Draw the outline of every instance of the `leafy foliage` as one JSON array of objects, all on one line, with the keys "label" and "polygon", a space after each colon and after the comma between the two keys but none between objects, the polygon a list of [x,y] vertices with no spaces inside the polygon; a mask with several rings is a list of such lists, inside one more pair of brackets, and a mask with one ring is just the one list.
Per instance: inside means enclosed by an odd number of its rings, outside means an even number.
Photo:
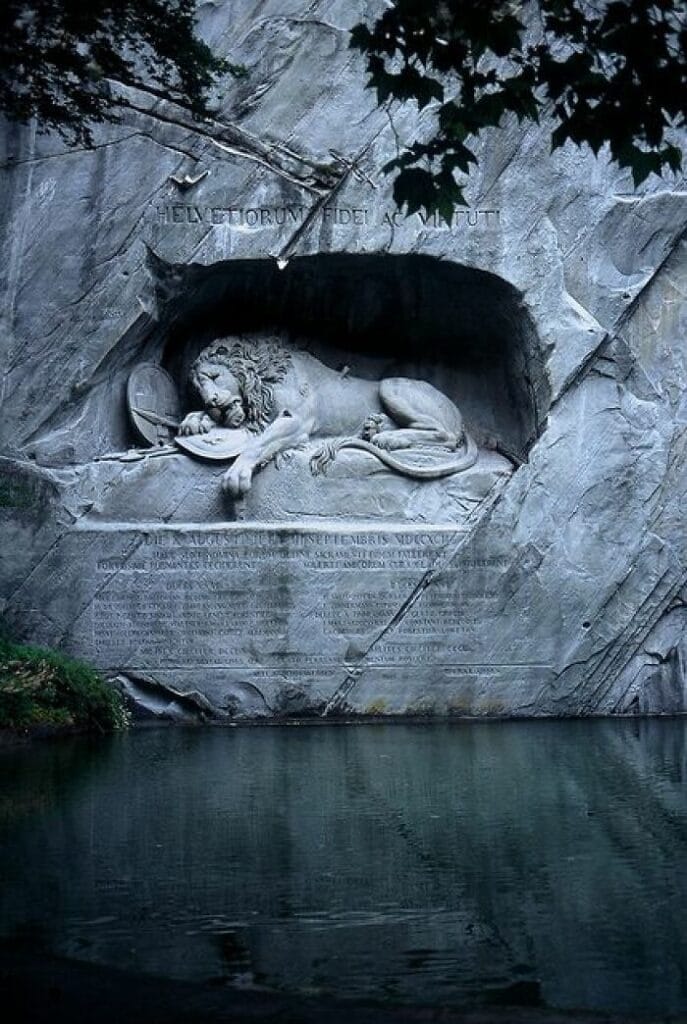
[{"label": "leafy foliage", "polygon": [[196,0],[2,0],[0,7],[0,110],[10,119],[25,122],[35,116],[42,127],[56,129],[69,143],[91,145],[93,123],[117,120],[118,108],[126,102],[110,88],[113,81],[177,98],[198,117],[206,113],[204,94],[221,73],[242,74],[242,69],[214,56],[209,48],[194,35]]},{"label": "leafy foliage", "polygon": [[571,141],[579,146],[588,144],[596,155],[607,142],[613,162],[631,169],[636,186],[653,173],[681,169],[682,152],[669,139],[669,130],[683,128],[687,119],[687,17],[682,0],[499,0],[395,0],[371,26],[359,24],[352,30],[351,46],[367,55],[368,85],[376,89],[378,102],[415,100],[420,110],[434,101],[435,129],[428,141],[415,143],[384,168],[397,173],[393,197],[411,213],[423,207],[448,219],[456,204],[465,204],[462,187],[455,179],[456,171],[466,175],[477,159],[467,140],[492,127],[500,126],[507,115],[536,123],[544,106],[553,118],[552,149]]},{"label": "leafy foliage", "polygon": [[0,727],[19,729],[35,726],[75,726],[102,731],[109,731],[126,726],[128,720],[121,697],[115,689],[104,682],[92,668],[56,652],[20,645],[0,637]]}]

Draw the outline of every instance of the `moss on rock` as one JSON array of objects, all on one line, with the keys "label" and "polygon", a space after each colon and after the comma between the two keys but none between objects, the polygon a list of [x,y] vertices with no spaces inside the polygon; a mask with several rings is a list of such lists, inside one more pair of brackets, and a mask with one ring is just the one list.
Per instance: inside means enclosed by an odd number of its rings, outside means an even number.
[{"label": "moss on rock", "polygon": [[0,637],[0,728],[21,730],[45,727],[49,729],[74,728],[106,732],[125,727],[129,723],[121,694],[112,686],[107,684],[92,667],[54,651],[22,645]]}]

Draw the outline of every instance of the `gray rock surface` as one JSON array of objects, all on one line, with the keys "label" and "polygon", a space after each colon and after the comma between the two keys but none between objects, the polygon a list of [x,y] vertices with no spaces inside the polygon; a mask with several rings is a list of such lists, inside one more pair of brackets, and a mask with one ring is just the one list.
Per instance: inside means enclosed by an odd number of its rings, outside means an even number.
[{"label": "gray rock surface", "polygon": [[[467,194],[471,205],[449,226],[397,213],[382,167],[424,124],[413,110],[375,108],[359,57],[348,49],[347,29],[376,8],[366,2],[242,0],[232,5],[200,4],[201,29],[214,46],[249,69],[248,77],[217,92],[212,120],[194,123],[175,104],[136,93],[121,125],[101,130],[93,151],[66,150],[56,138],[8,125],[0,134],[2,282],[0,468],[0,591],[3,616],[18,635],[78,653],[120,680],[149,713],[191,718],[343,713],[509,715],[682,713],[687,709],[686,643],[687,547],[683,513],[687,483],[685,180],[651,180],[634,192],[629,175],[571,147],[549,154],[548,130],[510,125],[485,139]],[[311,477],[307,447],[257,472],[247,496],[231,501],[219,486],[225,468],[178,454],[127,452],[141,443],[125,410],[128,375],[143,363],[162,364],[178,384],[184,413],[195,407],[184,382],[193,357],[217,335],[276,331],[333,369],[373,381],[394,375],[427,380],[455,400],[480,446],[480,460],[470,472],[427,484],[401,479],[356,453],[342,452],[326,478]],[[184,190],[172,179],[204,174]]]}]

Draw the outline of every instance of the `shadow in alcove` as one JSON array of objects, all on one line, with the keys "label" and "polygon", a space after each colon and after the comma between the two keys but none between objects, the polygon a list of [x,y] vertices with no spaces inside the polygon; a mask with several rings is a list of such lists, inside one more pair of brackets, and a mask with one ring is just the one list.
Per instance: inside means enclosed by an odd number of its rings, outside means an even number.
[{"label": "shadow in alcove", "polygon": [[[546,354],[518,290],[494,274],[423,255],[357,254],[321,254],[294,258],[281,270],[274,258],[226,261],[209,265],[170,265],[149,251],[149,267],[154,280],[159,318],[156,333],[162,361],[176,381],[186,381],[191,360],[215,337],[268,331],[282,334],[329,365],[372,380],[392,375],[428,380],[456,401],[477,441],[492,437],[523,460],[542,431],[551,398],[545,363]],[[186,393],[186,409],[192,409],[198,400]]]}]

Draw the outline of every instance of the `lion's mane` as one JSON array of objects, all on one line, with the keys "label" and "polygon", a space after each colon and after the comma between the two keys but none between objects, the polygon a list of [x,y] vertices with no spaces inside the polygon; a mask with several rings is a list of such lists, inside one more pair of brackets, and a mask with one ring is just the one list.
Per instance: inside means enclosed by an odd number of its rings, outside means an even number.
[{"label": "lion's mane", "polygon": [[261,339],[250,341],[240,338],[219,338],[201,351],[191,366],[190,382],[199,391],[199,373],[211,365],[218,364],[227,367],[237,380],[243,400],[247,427],[255,431],[263,431],[270,421],[270,415],[274,402],[273,387],[284,379],[291,364],[291,354],[277,340]]}]

